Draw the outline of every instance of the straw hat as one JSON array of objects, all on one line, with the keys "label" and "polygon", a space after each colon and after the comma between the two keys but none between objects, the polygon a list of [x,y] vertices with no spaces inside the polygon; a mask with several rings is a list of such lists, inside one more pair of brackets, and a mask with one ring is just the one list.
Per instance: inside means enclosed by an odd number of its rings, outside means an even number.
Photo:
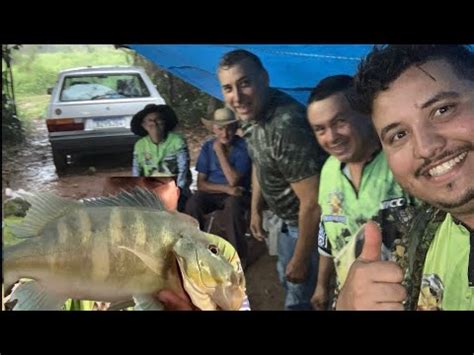
[{"label": "straw hat", "polygon": [[225,107],[223,108],[217,109],[214,113],[213,117],[210,119],[201,118],[202,123],[210,130],[212,131],[213,127],[213,125],[226,126],[226,125],[234,123],[238,121],[236,118],[234,112],[229,109]]}]

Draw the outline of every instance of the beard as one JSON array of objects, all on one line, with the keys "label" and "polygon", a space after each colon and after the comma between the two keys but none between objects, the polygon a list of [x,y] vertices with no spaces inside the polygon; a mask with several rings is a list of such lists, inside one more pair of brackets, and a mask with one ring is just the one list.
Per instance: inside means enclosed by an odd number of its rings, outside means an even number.
[{"label": "beard", "polygon": [[439,201],[433,202],[434,205],[439,207],[444,210],[448,210],[457,209],[466,205],[470,202],[474,200],[474,189],[470,188],[472,189],[467,190],[465,194],[464,194],[459,198],[455,201],[451,202],[443,202]]}]

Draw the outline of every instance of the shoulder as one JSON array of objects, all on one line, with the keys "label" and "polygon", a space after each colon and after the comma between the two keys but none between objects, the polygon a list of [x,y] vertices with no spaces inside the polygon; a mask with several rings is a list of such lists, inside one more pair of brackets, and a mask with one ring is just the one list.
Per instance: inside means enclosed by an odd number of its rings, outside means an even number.
[{"label": "shoulder", "polygon": [[201,149],[201,154],[209,154],[209,152],[211,152],[213,148],[213,144],[216,138],[210,137],[202,144]]},{"label": "shoulder", "polygon": [[285,93],[280,91],[274,90],[273,93],[273,107],[274,111],[273,116],[278,119],[282,120],[284,122],[290,122],[294,120],[299,120],[306,117],[306,111],[305,106],[292,97]]},{"label": "shoulder", "polygon": [[176,132],[169,132],[167,137],[166,140],[171,146],[177,148],[181,148],[182,146],[186,146],[186,140],[183,134]]},{"label": "shoulder", "polygon": [[335,169],[335,168],[340,169],[341,165],[340,161],[336,158],[333,156],[329,156],[325,162],[323,168],[329,171]]},{"label": "shoulder", "polygon": [[389,171],[390,171],[387,160],[386,156],[383,150],[381,149],[374,158],[374,162],[380,170]]},{"label": "shoulder", "polygon": [[167,140],[169,139],[175,141],[185,141],[185,138],[183,134],[179,132],[177,132],[171,131],[173,132],[169,132],[168,135]]},{"label": "shoulder", "polygon": [[[341,168],[341,164],[339,160],[332,156],[329,156],[326,160],[322,167],[321,176],[329,175],[333,175],[335,173],[339,173]],[[322,181],[322,176],[321,179]]]},{"label": "shoulder", "polygon": [[144,146],[148,144],[149,138],[149,136],[145,136],[137,140],[135,144],[135,149],[144,147]]},{"label": "shoulder", "polygon": [[247,149],[247,145],[245,139],[239,136],[235,136],[234,140],[233,145],[234,146],[240,149]]}]

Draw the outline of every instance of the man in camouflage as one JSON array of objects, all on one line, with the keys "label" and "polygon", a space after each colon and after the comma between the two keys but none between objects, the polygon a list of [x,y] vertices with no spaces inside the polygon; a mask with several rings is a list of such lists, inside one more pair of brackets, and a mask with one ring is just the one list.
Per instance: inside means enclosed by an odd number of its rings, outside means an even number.
[{"label": "man in camouflage", "polygon": [[234,111],[241,122],[253,166],[252,180],[251,230],[254,237],[262,241],[266,234],[262,228],[262,211],[265,204],[284,221],[278,240],[278,261],[277,268],[282,284],[286,290],[285,309],[311,309],[310,299],[315,287],[317,272],[316,238],[320,212],[317,202],[317,195],[320,171],[326,155],[313,138],[306,119],[304,106],[286,94],[269,87],[269,77],[259,58],[246,50],[235,50],[225,54],[219,63],[218,75],[225,102],[230,109]]}]

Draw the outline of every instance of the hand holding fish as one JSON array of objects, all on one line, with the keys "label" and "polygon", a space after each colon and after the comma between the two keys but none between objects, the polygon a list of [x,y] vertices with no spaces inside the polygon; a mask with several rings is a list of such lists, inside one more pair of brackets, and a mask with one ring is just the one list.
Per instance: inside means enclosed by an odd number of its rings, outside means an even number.
[{"label": "hand holding fish", "polygon": [[89,199],[81,202],[66,199],[47,192],[25,197],[31,205],[23,222],[14,228],[14,235],[25,240],[4,250],[4,281],[7,290],[20,279],[29,279],[21,284],[11,293],[11,300],[16,302],[13,310],[50,310],[61,309],[67,299],[88,300],[110,302],[111,306],[133,300],[136,310],[163,310],[163,305],[152,296],[156,291],[167,289],[179,293],[181,289],[196,307],[203,310],[239,310],[245,298],[245,280],[239,257],[230,243],[220,237],[200,231],[198,222],[191,217],[175,211],[167,211],[157,196],[149,191],[138,188],[129,192],[123,192],[114,197]]},{"label": "hand holding fish", "polygon": [[164,310],[171,311],[186,310],[190,311],[195,310],[200,310],[193,305],[190,299],[184,292],[179,294],[171,290],[168,289],[164,289],[153,295],[157,300],[163,304]]}]

